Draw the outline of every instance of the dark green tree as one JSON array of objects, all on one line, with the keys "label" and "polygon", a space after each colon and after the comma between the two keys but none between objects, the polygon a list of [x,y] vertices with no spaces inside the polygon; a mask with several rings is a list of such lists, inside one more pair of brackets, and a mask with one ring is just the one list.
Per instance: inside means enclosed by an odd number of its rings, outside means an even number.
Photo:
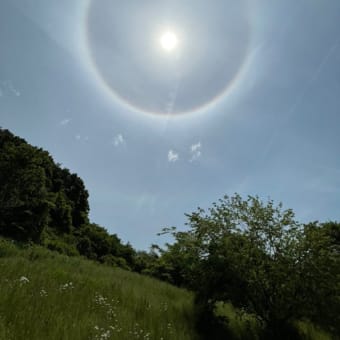
[{"label": "dark green tree", "polygon": [[55,194],[54,204],[50,211],[51,227],[59,233],[71,233],[72,229],[72,209],[71,202],[67,198],[63,191],[60,191]]},{"label": "dark green tree", "polygon": [[[295,221],[293,210],[283,210],[281,204],[275,206],[272,200],[264,203],[257,197],[249,197],[244,200],[236,194],[232,197],[226,196],[213,206],[207,213],[201,209],[187,216],[189,229],[186,233],[169,230],[175,238],[174,245],[169,246],[162,257],[169,263],[180,268],[179,272],[182,281],[196,292],[197,302],[208,310],[213,311],[216,301],[230,302],[242,311],[255,315],[263,326],[270,333],[269,337],[286,336],[284,332],[295,320],[308,319],[320,324],[322,318],[322,326],[326,326],[330,329],[335,326],[339,317],[335,310],[340,308],[338,283],[339,267],[338,254],[331,249],[329,236],[320,237],[320,230],[314,231],[312,227],[304,227]],[[327,305],[332,307],[327,311]]]},{"label": "dark green tree", "polygon": [[58,166],[57,165],[54,171],[53,183],[54,191],[57,192],[62,191],[66,197],[68,201],[68,203],[71,207],[72,225],[75,228],[79,228],[83,225],[89,223],[88,219],[89,207],[88,199],[89,195],[81,178],[79,178],[76,174],[72,174],[68,169],[63,169]]},{"label": "dark green tree", "polygon": [[28,240],[39,241],[43,229],[48,225],[49,209],[53,203],[48,191],[49,183],[48,175],[53,166],[52,159],[43,151],[32,147],[26,144],[23,140],[12,137],[8,131],[0,130],[0,145],[1,149],[0,156],[0,234],[20,240]]}]

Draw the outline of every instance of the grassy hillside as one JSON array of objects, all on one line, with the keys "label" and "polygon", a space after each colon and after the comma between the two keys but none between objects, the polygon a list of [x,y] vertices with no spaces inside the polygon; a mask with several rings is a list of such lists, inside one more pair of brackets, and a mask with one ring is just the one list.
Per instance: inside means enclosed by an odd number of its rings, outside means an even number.
[{"label": "grassy hillside", "polygon": [[38,246],[19,248],[10,242],[0,239],[0,339],[10,340],[45,339],[81,340],[88,339],[177,339],[197,339],[194,327],[193,295],[188,292],[150,278],[118,269],[111,268],[79,258],[72,258],[54,253]]},{"label": "grassy hillside", "polygon": [[[165,340],[198,339],[199,337],[195,328],[193,295],[186,291],[145,276],[106,266],[77,257],[67,257],[38,246],[26,246],[21,248],[9,241],[0,238],[0,339],[13,340],[65,339],[74,340],[128,339]],[[221,304],[217,310],[218,314],[228,317],[228,326],[227,339],[260,339],[260,329],[253,317],[241,315],[230,305]],[[332,339],[328,335],[309,324],[300,322],[298,326],[303,339]]]}]

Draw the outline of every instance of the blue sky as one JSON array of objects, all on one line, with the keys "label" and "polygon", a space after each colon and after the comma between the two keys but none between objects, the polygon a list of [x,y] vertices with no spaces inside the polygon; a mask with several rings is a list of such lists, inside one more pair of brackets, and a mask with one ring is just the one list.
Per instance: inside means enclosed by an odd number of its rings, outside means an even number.
[{"label": "blue sky", "polygon": [[[184,9],[179,1],[105,1],[61,0],[48,2],[41,0],[1,0],[0,5],[0,124],[33,144],[48,150],[56,161],[82,177],[90,193],[91,219],[139,249],[146,249],[150,244],[164,242],[156,234],[164,226],[184,227],[185,214],[199,206],[206,208],[225,194],[259,195],[262,199],[271,198],[296,212],[297,220],[340,220],[340,2],[336,0],[303,0],[187,1]],[[167,55],[150,37],[159,35],[170,26],[178,35],[180,42],[176,55]],[[186,108],[190,113],[178,114]]]}]

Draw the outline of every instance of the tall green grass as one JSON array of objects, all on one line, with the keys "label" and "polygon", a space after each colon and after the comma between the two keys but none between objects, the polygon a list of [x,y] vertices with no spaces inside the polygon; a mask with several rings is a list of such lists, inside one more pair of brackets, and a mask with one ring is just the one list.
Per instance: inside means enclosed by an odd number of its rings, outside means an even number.
[{"label": "tall green grass", "polygon": [[[200,338],[195,329],[195,316],[193,295],[189,292],[151,278],[115,268],[109,267],[77,257],[67,257],[38,246],[28,246],[21,248],[9,241],[0,238],[0,340],[104,340],[108,339],[131,340],[135,339],[154,340],[175,340],[196,339]],[[261,339],[261,328],[254,316],[242,314],[230,304],[217,304],[216,314],[227,318],[228,322],[226,339]],[[297,322],[296,326],[302,339],[315,340],[331,340],[331,336],[307,322]],[[204,336],[210,340],[209,333]]]},{"label": "tall green grass", "polygon": [[[223,316],[227,318],[228,337],[229,339],[238,340],[260,340],[262,332],[261,326],[255,316],[250,314],[242,313],[230,304],[219,303],[216,307],[216,314],[219,316]],[[334,337],[307,321],[299,321],[294,324],[294,328],[297,330],[298,338],[306,340],[330,340],[335,339]]]},{"label": "tall green grass", "polygon": [[36,246],[20,249],[6,240],[0,240],[0,339],[12,340],[40,340],[115,339],[158,339],[168,340],[194,339],[198,338],[194,326],[194,318],[193,295],[188,292],[150,278],[115,268],[107,267],[79,258],[73,258],[57,254]]}]

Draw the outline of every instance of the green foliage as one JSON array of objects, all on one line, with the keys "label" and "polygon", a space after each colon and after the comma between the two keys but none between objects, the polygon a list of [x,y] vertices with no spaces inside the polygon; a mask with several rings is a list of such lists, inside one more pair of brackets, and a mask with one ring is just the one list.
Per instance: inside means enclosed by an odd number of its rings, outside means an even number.
[{"label": "green foliage", "polygon": [[176,241],[173,245],[168,245],[161,258],[171,267],[170,274],[180,275],[177,279],[196,292],[198,304],[205,306],[207,310],[212,312],[217,302],[230,302],[241,311],[256,316],[266,330],[269,338],[280,336],[292,337],[292,325],[297,320],[308,319],[335,332],[339,317],[340,304],[339,299],[339,253],[331,246],[330,239],[317,225],[303,226],[296,222],[292,210],[283,210],[281,204],[275,206],[272,200],[264,203],[257,197],[249,197],[245,200],[236,194],[232,197],[226,196],[212,207],[207,213],[201,209],[187,216],[190,229],[186,233],[170,229]]},{"label": "green foliage", "polygon": [[79,256],[79,253],[76,247],[72,244],[68,243],[59,238],[55,239],[47,239],[44,244],[45,247],[50,250],[60,252],[58,253],[64,254],[70,256]]},{"label": "green foliage", "polygon": [[77,248],[80,254],[85,256],[90,259],[96,260],[106,264],[110,263],[115,266],[120,266],[125,269],[134,268],[134,258],[135,252],[129,244],[123,245],[120,240],[116,235],[110,235],[105,228],[93,223],[85,225],[74,233],[77,244]]},{"label": "green foliage", "polygon": [[48,226],[54,228],[57,233],[71,233],[72,227],[80,227],[79,223],[87,223],[88,204],[87,200],[88,194],[80,178],[55,164],[52,158],[47,152],[27,144],[25,140],[16,137],[7,130],[0,130],[0,234],[11,237],[17,240],[39,242],[44,229]]},{"label": "green foliage", "polygon": [[70,233],[72,230],[72,221],[73,223],[72,214],[72,208],[68,201],[64,192],[60,191],[56,193],[55,198],[54,205],[50,212],[51,224],[56,231],[60,233]]},{"label": "green foliage", "polygon": [[18,246],[12,241],[1,238],[0,239],[0,258],[3,257],[13,257],[18,255],[19,251]]},{"label": "green foliage", "polygon": [[110,236],[105,229],[95,224],[90,224],[83,227],[81,231],[79,239],[81,240],[85,239],[85,243],[81,242],[80,250],[84,249],[86,253],[85,253],[87,257],[98,260],[102,257],[110,253],[111,247],[111,241]]},{"label": "green foliage", "polygon": [[[306,311],[304,317],[316,324],[335,333],[340,334],[340,246],[337,239],[339,231],[339,224],[333,223],[320,224],[315,222],[304,226],[304,236],[302,246],[303,266],[301,280],[301,285],[299,299],[306,304]],[[312,295],[313,300],[309,299]]]},{"label": "green foliage", "polygon": [[340,252],[340,223],[333,221],[328,221],[330,222],[322,223],[320,227],[323,233],[330,238],[331,244],[335,251]]},{"label": "green foliage", "polygon": [[88,223],[88,214],[89,210],[88,197],[88,193],[82,180],[75,174],[71,174],[68,169],[62,169],[58,166],[56,166],[53,181],[54,187],[58,192],[62,191],[66,197],[70,205],[72,218],[72,224],[75,228],[79,228],[84,224]]},{"label": "green foliage", "polygon": [[49,182],[47,176],[48,172],[51,168],[52,162],[46,153],[41,150],[32,148],[17,138],[10,142],[10,133],[0,129],[0,234],[20,240],[28,240],[39,241],[41,233],[48,223],[48,216],[49,208],[52,202],[50,201],[47,188]]}]

